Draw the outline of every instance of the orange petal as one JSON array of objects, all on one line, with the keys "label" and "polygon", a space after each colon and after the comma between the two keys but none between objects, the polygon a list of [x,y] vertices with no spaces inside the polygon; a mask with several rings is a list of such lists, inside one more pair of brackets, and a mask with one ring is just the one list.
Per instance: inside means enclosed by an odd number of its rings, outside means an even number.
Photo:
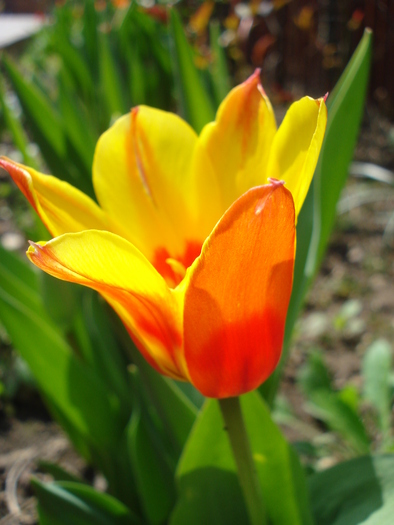
[{"label": "orange petal", "polygon": [[186,379],[179,356],[182,343],[182,318],[180,306],[175,296],[166,285],[164,280],[141,253],[129,242],[119,236],[103,231],[92,230],[83,232],[63,235],[46,243],[32,243],[27,253],[31,261],[44,271],[60,279],[84,285],[97,290],[110,303],[121,318],[138,347],[150,364],[163,374],[179,379]]},{"label": "orange petal", "polygon": [[201,256],[190,269],[185,279],[184,332],[184,354],[191,382],[207,397],[222,398],[240,395],[256,388],[269,377],[278,363],[281,353],[286,315],[292,287],[295,246],[295,211],[291,193],[277,180],[268,185],[253,188],[238,199],[224,215],[204,245]]},{"label": "orange petal", "polygon": [[[259,69],[254,74],[242,84],[233,89],[219,107],[216,117],[216,121],[205,126],[201,133],[198,142],[197,150],[205,153],[219,185],[221,203],[219,213],[215,210],[213,214],[215,220],[211,225],[211,229],[218,219],[231,204],[242,194],[251,187],[255,185],[256,171],[259,167],[260,181],[265,180],[264,175],[270,148],[276,129],[275,119],[272,108],[260,84]],[[210,183],[209,178],[206,183],[205,193],[210,192]],[[197,175],[208,169],[198,165]]]},{"label": "orange petal", "polygon": [[6,170],[30,203],[52,235],[56,236],[68,232],[76,232],[89,229],[109,229],[107,217],[92,199],[69,184],[54,177],[42,174],[33,169],[14,162],[4,157],[0,159],[0,166]]}]

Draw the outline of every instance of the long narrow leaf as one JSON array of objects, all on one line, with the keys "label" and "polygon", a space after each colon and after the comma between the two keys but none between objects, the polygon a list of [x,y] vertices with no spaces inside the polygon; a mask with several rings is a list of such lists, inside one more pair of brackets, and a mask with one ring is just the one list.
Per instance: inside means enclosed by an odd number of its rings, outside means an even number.
[{"label": "long narrow leaf", "polygon": [[50,103],[38,89],[32,84],[26,81],[13,63],[10,58],[4,55],[2,62],[24,110],[25,115],[33,129],[32,132],[38,135],[44,148],[51,152],[51,157],[55,160],[64,159],[66,151],[65,140],[60,117],[54,110]]},{"label": "long narrow leaf", "polygon": [[122,339],[127,350],[140,371],[143,385],[150,400],[157,412],[167,431],[168,435],[173,447],[176,458],[178,458],[183,448],[195,420],[197,413],[197,408],[173,381],[161,375],[152,368],[145,360],[131,341],[126,331],[117,319],[115,321],[119,328],[119,332]]},{"label": "long narrow leaf", "polygon": [[0,288],[0,317],[10,336],[13,343],[27,362],[41,389],[47,397],[60,407],[81,434],[88,436],[96,444],[97,450],[115,448],[121,432],[118,417],[118,409],[113,397],[86,366],[76,357],[59,332],[42,314],[38,309],[34,311],[4,291]]},{"label": "long narrow leaf", "polygon": [[70,82],[68,82],[66,70],[64,68],[60,70],[59,81],[59,95],[60,109],[65,131],[66,137],[78,156],[80,168],[86,178],[91,180],[91,170],[95,146],[98,136],[92,129],[86,109],[81,103]]},{"label": "long narrow leaf", "polygon": [[107,109],[109,119],[113,118],[113,116],[121,116],[126,110],[126,106],[123,95],[121,85],[122,85],[120,75],[112,52],[108,35],[104,33],[99,35],[99,55],[100,59],[99,64],[100,86],[102,97]]},{"label": "long narrow leaf", "polygon": [[13,142],[16,147],[22,154],[24,162],[30,166],[35,167],[35,162],[31,157],[28,152],[28,139],[22,126],[18,118],[14,115],[12,110],[8,106],[6,102],[5,95],[4,85],[0,76],[0,107],[2,111],[5,124],[8,129],[11,133],[12,138]]},{"label": "long narrow leaf", "polygon": [[120,408],[125,418],[129,419],[132,404],[132,400],[127,371],[127,365],[115,336],[104,305],[101,298],[94,292],[90,290],[84,290],[81,299],[82,312],[79,318],[79,323],[87,337],[87,349],[84,354],[85,359],[91,367],[104,382],[109,390],[116,393],[120,401]]},{"label": "long narrow leaf", "polygon": [[218,22],[211,22],[210,27],[210,44],[213,57],[213,61],[211,65],[210,70],[216,105],[217,107],[227,95],[231,88],[231,81],[228,69],[226,56],[224,50],[219,41],[220,33],[220,27]]},{"label": "long narrow leaf", "polygon": [[131,464],[141,500],[141,504],[148,522],[153,525],[159,525],[166,522],[169,514],[175,503],[175,491],[173,473],[162,454],[162,450],[154,445],[156,444],[148,430],[146,422],[140,406],[136,406],[133,412],[128,429],[128,450]]},{"label": "long narrow leaf", "polygon": [[175,9],[170,9],[170,35],[172,47],[174,70],[179,99],[184,117],[198,133],[200,132],[204,125],[214,120],[215,115],[214,106],[210,97],[202,82],[198,71],[194,63],[194,59],[192,50],[186,39],[180,17]]},{"label": "long narrow leaf", "polygon": [[328,101],[328,116],[327,129],[314,179],[300,215],[297,227],[297,249],[293,289],[288,313],[283,354],[279,367],[262,388],[263,395],[272,406],[289,350],[292,332],[307,290],[318,268],[327,245],[334,221],[337,201],[347,178],[349,164],[351,160],[363,112],[370,67],[372,40],[371,30],[366,30],[363,37],[352,58]]},{"label": "long narrow leaf", "polygon": [[99,69],[98,36],[98,28],[99,22],[94,0],[85,0],[84,5],[83,26],[84,44],[84,48],[90,68],[92,78],[97,81]]},{"label": "long narrow leaf", "polygon": [[53,51],[61,57],[64,65],[72,76],[82,99],[89,107],[94,99],[94,94],[95,88],[93,78],[88,66],[80,52],[69,43],[65,35],[59,34],[57,24],[54,29],[53,42]]},{"label": "long narrow leaf", "polygon": [[328,117],[326,134],[315,175],[316,181],[315,218],[315,227],[306,272],[310,275],[314,275],[325,252],[336,214],[336,207],[338,199],[347,179],[349,167],[353,154],[364,110],[364,106],[369,76],[372,46],[372,32],[366,28],[363,38],[328,101]]},{"label": "long narrow leaf", "polygon": [[101,493],[86,485],[70,481],[57,482],[44,484],[34,478],[32,483],[39,502],[38,508],[40,519],[40,525],[141,525],[141,520],[120,502],[107,494]]}]

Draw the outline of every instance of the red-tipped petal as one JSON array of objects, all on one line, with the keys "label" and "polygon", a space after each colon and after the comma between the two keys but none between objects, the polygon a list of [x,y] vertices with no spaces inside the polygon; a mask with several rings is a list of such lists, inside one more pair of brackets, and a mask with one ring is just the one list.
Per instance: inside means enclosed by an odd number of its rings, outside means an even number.
[{"label": "red-tipped petal", "polygon": [[2,156],[0,160],[0,166],[7,171],[27,199],[51,234],[56,236],[68,232],[76,232],[93,228],[107,230],[113,227],[104,212],[99,208],[95,202],[82,192],[67,183],[49,175],[42,174],[31,168],[24,166]]},{"label": "red-tipped petal", "polygon": [[[197,144],[197,153],[195,161],[196,177],[201,178],[200,187],[202,202],[206,200],[205,194],[210,196],[213,176],[218,188],[220,204],[202,205],[205,215],[211,212],[213,216],[211,228],[228,207],[241,195],[250,188],[265,183],[268,175],[267,170],[267,162],[270,149],[276,130],[275,117],[270,103],[260,83],[260,71],[256,70],[245,82],[233,89],[223,101],[218,110],[215,122],[206,125],[202,131]],[[214,209],[212,213],[210,207]]]},{"label": "red-tipped petal", "polygon": [[181,320],[181,308],[162,278],[142,254],[128,241],[108,232],[91,230],[78,233],[62,235],[46,243],[32,243],[27,253],[30,260],[41,269],[57,278],[89,287],[99,292],[111,305],[121,318],[133,339],[148,362],[163,374],[179,379],[186,379],[179,356],[182,341]]}]

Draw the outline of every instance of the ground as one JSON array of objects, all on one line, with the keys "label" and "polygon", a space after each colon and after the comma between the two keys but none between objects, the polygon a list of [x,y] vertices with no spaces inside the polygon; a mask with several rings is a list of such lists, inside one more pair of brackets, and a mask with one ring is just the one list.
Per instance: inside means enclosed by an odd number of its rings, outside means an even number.
[{"label": "ground", "polygon": [[[307,297],[304,312],[299,321],[291,355],[285,372],[281,392],[302,424],[295,427],[287,425],[283,429],[291,440],[311,440],[317,442],[327,430],[305,411],[305,400],[296,384],[297,373],[312,348],[320,348],[333,377],[335,387],[340,388],[350,383],[361,390],[362,382],[360,367],[365,351],[374,340],[384,337],[389,341],[394,341],[394,232],[390,225],[394,222],[394,188],[387,184],[351,177],[342,200],[341,210],[327,255],[317,278]],[[30,392],[13,403],[0,403],[0,525],[26,523],[35,524],[34,502],[29,484],[30,475],[38,473],[38,459],[60,462],[73,472],[88,475],[99,484],[103,481],[95,478],[73,451],[58,426],[51,420],[36,395]],[[393,126],[371,106],[367,111],[355,157],[358,161],[374,163],[394,170]],[[338,459],[334,456],[320,458],[320,468],[328,466]]]}]

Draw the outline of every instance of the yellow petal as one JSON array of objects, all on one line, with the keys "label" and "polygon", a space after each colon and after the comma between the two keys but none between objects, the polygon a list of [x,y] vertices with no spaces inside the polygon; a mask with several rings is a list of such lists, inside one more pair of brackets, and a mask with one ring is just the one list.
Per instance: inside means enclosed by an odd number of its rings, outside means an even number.
[{"label": "yellow petal", "polygon": [[[220,212],[214,210],[212,214],[216,219],[211,225],[211,229],[223,213],[238,197],[255,184],[257,165],[262,178],[261,170],[265,170],[271,145],[276,129],[275,118],[270,104],[260,84],[259,72],[258,70],[242,84],[233,89],[221,104],[217,112],[216,121],[205,126],[201,133],[198,143],[198,149],[204,152],[210,164],[210,168],[217,180],[220,192]],[[205,180],[205,193],[210,192],[210,180]],[[199,165],[197,172],[197,178],[205,169]]]},{"label": "yellow petal", "polygon": [[68,232],[76,232],[89,229],[109,229],[107,217],[95,202],[83,193],[67,183],[52,176],[42,174],[33,169],[14,162],[3,157],[0,161],[0,166],[8,172],[28,200],[52,235],[56,236]]},{"label": "yellow petal", "polygon": [[269,159],[268,170],[269,177],[284,180],[287,188],[291,191],[295,203],[296,215],[298,215],[306,196],[314,173],[324,136],[327,118],[327,111],[324,99],[315,100],[309,97],[305,97],[292,104],[274,138]]},{"label": "yellow petal", "polygon": [[114,234],[102,231],[91,230],[83,232],[63,235],[46,243],[32,243],[27,253],[31,261],[44,271],[60,279],[84,285],[97,290],[112,306],[121,318],[138,347],[150,364],[162,373],[178,379],[186,379],[178,363],[180,350],[182,343],[182,332],[181,328],[182,318],[180,304],[163,279],[142,254],[128,241]]},{"label": "yellow petal", "polygon": [[167,257],[177,259],[184,253],[186,241],[193,235],[191,212],[195,207],[189,202],[193,197],[190,187],[190,165],[197,137],[189,125],[173,114],[143,106],[134,109],[131,114],[120,118],[99,140],[94,158],[93,173],[93,182],[98,200],[103,209],[123,227],[122,235],[130,240],[153,262],[157,250],[165,246],[168,252]]}]

